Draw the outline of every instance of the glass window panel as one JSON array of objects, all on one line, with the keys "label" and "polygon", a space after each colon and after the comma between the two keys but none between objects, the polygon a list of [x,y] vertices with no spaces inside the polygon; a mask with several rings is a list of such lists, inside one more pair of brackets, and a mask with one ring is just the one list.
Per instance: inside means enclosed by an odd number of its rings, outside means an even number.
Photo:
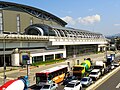
[{"label": "glass window panel", "polygon": [[2,25],[0,25],[0,31],[4,30],[3,29]]},{"label": "glass window panel", "polygon": [[2,24],[2,18],[0,16],[0,24]]},{"label": "glass window panel", "polygon": [[0,19],[2,16],[2,12],[0,12]]}]

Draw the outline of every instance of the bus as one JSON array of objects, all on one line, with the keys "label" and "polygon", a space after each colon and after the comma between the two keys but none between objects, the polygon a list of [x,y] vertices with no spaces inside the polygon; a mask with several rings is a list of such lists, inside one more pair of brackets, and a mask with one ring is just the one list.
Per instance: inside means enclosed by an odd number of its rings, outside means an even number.
[{"label": "bus", "polygon": [[54,67],[41,71],[37,73],[36,74],[36,84],[37,86],[41,86],[45,84],[49,84],[54,82],[55,83],[59,83],[63,81],[68,71],[68,66],[66,65],[60,65],[55,67]]}]

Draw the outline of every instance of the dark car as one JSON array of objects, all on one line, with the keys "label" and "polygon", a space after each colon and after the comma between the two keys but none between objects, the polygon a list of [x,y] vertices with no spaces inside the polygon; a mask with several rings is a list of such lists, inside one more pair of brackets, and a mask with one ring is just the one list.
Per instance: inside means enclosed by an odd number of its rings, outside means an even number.
[{"label": "dark car", "polygon": [[78,79],[74,76],[70,76],[66,78],[65,78],[63,82],[63,85],[67,85],[70,81],[75,80],[76,80]]}]

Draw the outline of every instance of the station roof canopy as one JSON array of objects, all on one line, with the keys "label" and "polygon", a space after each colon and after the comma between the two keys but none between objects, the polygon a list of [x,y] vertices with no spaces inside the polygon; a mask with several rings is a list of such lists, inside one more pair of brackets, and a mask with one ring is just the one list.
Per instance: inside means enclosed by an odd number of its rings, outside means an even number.
[{"label": "station roof canopy", "polygon": [[16,7],[21,9],[22,10],[26,11],[31,14],[32,14],[37,17],[44,19],[48,19],[46,20],[50,19],[49,20],[57,21],[60,25],[64,26],[68,24],[67,23],[61,19],[56,16],[52,14],[37,8],[25,5],[13,3],[10,2],[0,1],[0,9],[7,9],[12,7]]}]

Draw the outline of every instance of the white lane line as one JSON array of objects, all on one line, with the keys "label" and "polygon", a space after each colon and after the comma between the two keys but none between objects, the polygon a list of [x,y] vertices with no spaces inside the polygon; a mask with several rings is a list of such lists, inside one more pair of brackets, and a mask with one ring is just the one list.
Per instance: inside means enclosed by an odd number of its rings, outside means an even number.
[{"label": "white lane line", "polygon": [[116,88],[120,88],[120,83],[118,83],[118,86],[117,84]]}]

